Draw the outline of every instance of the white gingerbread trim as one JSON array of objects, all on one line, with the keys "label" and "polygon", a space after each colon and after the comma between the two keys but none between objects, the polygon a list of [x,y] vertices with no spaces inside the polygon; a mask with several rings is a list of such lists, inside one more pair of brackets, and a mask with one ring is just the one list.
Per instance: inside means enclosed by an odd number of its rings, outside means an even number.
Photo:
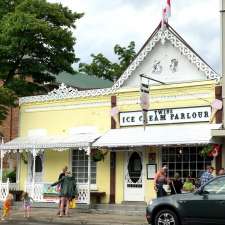
[{"label": "white gingerbread trim", "polygon": [[112,88],[116,88],[117,89],[122,86],[125,81],[131,76],[132,72],[136,70],[136,69],[151,51],[160,40],[163,45],[167,39],[169,41],[173,44],[172,45],[179,49],[180,52],[193,64],[200,70],[205,73],[207,79],[219,81],[221,77],[206,64],[201,58],[186,45],[181,41],[173,31],[168,28],[164,29],[160,28],[155,34],[148,42],[143,49],[136,58],[113,86]]},{"label": "white gingerbread trim", "polygon": [[26,103],[35,102],[43,102],[50,101],[67,99],[83,97],[98,96],[108,95],[112,93],[112,88],[98,89],[84,90],[86,91],[80,91],[71,87],[67,87],[66,85],[62,83],[59,87],[58,89],[55,89],[47,94],[48,95],[39,95],[35,96],[25,97],[19,99],[19,105]]},{"label": "white gingerbread trim", "polygon": [[186,44],[181,40],[175,32],[171,29],[169,25],[165,28],[156,28],[159,29],[152,37],[146,44],[144,47],[134,60],[128,67],[114,85],[110,88],[100,89],[96,89],[81,91],[70,87],[68,88],[63,84],[60,85],[59,88],[52,91],[46,95],[33,96],[20,98],[19,100],[19,104],[34,102],[42,102],[58,100],[76,98],[83,97],[108,95],[114,93],[118,90],[137,68],[143,61],[146,57],[152,50],[156,44],[160,41],[163,45],[167,39],[169,41],[173,44],[172,45],[179,49],[180,52],[194,65],[201,71],[205,73],[207,79],[211,80],[215,79],[218,83],[221,77],[214,71]]}]

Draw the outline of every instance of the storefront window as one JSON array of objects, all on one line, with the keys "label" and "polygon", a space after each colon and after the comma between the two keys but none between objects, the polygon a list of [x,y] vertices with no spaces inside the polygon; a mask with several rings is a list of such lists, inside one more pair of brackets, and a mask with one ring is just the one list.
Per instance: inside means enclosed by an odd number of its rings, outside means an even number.
[{"label": "storefront window", "polygon": [[205,158],[201,156],[200,156],[199,152],[201,151],[202,147],[195,147],[192,146],[188,147],[175,147],[163,148],[162,151],[162,165],[166,164],[167,166],[168,164],[168,176],[170,177],[174,177],[174,174],[177,173],[183,178],[187,178],[185,177],[190,176],[193,178],[199,178],[202,173],[205,169],[206,165],[212,164],[211,163],[211,158]]},{"label": "storefront window", "polygon": [[[85,152],[84,150],[80,150],[74,149],[72,152],[72,171],[73,175],[75,178],[77,183],[87,183],[88,181],[88,157]],[[91,164],[91,184],[96,184],[96,161],[95,163],[92,159]]]}]

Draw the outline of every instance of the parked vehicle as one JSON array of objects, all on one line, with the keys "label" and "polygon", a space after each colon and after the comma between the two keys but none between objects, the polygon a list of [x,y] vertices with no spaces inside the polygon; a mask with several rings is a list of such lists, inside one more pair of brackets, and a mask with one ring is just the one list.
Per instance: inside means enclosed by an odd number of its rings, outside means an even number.
[{"label": "parked vehicle", "polygon": [[211,180],[201,187],[196,191],[194,193],[180,194],[163,197],[158,198],[151,201],[148,205],[146,211],[146,217],[149,224],[156,225],[166,225],[201,224],[225,224],[225,175],[219,176]]}]

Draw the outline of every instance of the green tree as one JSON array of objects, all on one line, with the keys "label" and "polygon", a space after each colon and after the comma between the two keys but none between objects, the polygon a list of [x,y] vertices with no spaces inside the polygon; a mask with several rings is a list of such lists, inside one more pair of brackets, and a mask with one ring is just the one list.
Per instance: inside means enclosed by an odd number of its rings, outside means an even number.
[{"label": "green tree", "polygon": [[135,44],[133,41],[129,43],[128,47],[121,47],[121,46],[117,44],[114,48],[114,52],[118,57],[118,63],[113,63],[102,54],[100,53],[96,55],[92,54],[91,53],[92,61],[90,64],[84,63],[80,63],[79,66],[79,71],[82,72],[86,73],[90,75],[94,75],[98,77],[103,77],[106,79],[112,80],[116,79],[121,76],[121,75],[133,60],[136,54],[135,49]]},{"label": "green tree", "polygon": [[[54,81],[52,74],[57,74],[63,71],[75,73],[71,65],[79,60],[76,56],[74,51],[75,39],[72,34],[71,30],[76,28],[75,23],[84,14],[73,12],[60,4],[50,3],[45,0],[0,0],[0,79],[2,82],[0,89],[0,93],[9,94],[4,97],[9,99],[11,103],[15,96],[20,96],[38,94],[44,92],[43,84],[46,82]],[[0,109],[0,120],[6,115],[4,110],[4,114]],[[4,102],[0,97],[0,105],[5,106]]]}]

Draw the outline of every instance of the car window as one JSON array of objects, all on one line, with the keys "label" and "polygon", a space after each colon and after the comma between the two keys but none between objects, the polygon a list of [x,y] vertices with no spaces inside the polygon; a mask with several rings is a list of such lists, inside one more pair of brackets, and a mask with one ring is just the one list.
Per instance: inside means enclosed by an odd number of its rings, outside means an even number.
[{"label": "car window", "polygon": [[222,177],[218,178],[214,180],[208,184],[204,187],[204,191],[209,193],[210,194],[225,194],[225,177]]}]

